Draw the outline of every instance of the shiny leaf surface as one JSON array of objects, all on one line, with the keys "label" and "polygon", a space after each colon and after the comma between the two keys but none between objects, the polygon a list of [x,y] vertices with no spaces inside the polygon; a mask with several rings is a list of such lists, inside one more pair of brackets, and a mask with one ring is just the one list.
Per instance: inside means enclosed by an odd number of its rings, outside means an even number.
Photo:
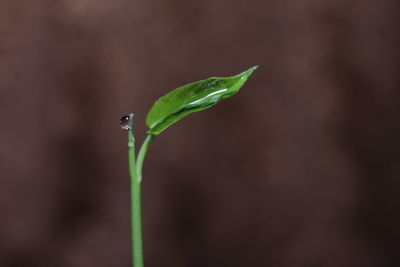
[{"label": "shiny leaf surface", "polygon": [[203,80],[185,85],[176,89],[165,95],[155,102],[147,115],[146,124],[149,128],[148,133],[153,135],[157,135],[174,123],[190,113],[206,109],[216,104],[222,99],[229,97],[237,93],[252,73],[258,66],[255,66],[237,75],[229,77],[213,77]]}]

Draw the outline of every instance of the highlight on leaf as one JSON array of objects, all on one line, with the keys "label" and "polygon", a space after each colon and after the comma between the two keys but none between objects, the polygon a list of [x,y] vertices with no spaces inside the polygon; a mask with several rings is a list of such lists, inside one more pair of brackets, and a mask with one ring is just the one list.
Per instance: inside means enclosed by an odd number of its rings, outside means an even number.
[{"label": "highlight on leaf", "polygon": [[154,103],[147,115],[146,124],[148,127],[148,133],[154,136],[159,134],[174,123],[189,114],[198,111],[206,109],[216,104],[222,99],[227,98],[237,93],[247,80],[252,73],[259,66],[255,66],[237,75],[229,77],[213,77],[185,85],[175,89],[162,97]]}]

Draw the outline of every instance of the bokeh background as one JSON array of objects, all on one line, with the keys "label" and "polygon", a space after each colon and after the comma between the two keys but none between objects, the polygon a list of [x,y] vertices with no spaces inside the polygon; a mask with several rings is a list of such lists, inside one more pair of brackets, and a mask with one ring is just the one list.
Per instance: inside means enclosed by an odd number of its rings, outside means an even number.
[{"label": "bokeh background", "polygon": [[138,140],[143,140],[146,130],[144,123],[146,113],[157,98],[180,85],[209,77],[234,75],[256,64],[261,65],[239,94],[206,111],[191,115],[161,134],[151,146],[144,168],[143,199],[145,266],[204,267],[238,266],[295,267],[399,267],[400,215],[399,181],[400,169],[400,72],[400,4],[398,0],[251,0],[247,1],[209,0],[198,1],[186,0],[57,0],[0,0],[0,267],[130,267],[129,186],[126,151],[126,134],[119,128],[118,121],[124,113],[135,112],[135,129]]}]

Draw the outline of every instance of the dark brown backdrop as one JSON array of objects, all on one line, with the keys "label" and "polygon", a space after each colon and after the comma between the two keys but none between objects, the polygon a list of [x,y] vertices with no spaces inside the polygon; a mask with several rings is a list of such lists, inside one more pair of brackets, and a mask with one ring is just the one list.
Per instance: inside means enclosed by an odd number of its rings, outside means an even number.
[{"label": "dark brown backdrop", "polygon": [[200,1],[184,0],[161,1],[151,0],[58,0],[0,0],[0,267],[126,267],[130,264],[129,196],[125,133],[119,129],[118,118],[125,113],[135,112],[137,138],[143,140],[145,114],[157,97],[180,85],[211,76],[233,75],[255,64],[261,65],[238,95],[209,110],[193,115],[172,127],[156,139],[149,152],[144,171],[143,193],[145,256],[147,266],[202,267],[241,266],[292,267],[400,267],[398,252],[399,237],[400,111],[399,71],[400,57],[399,0],[305,0],[247,1],[207,0]]}]

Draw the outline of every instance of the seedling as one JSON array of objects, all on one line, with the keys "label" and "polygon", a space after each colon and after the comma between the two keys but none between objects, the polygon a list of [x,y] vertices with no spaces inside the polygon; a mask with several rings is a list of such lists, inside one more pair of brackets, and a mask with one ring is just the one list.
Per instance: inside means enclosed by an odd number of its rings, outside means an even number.
[{"label": "seedling", "polygon": [[136,160],[135,147],[135,140],[133,130],[133,114],[126,115],[121,118],[120,123],[122,129],[127,130],[128,138],[128,156],[131,186],[131,227],[132,235],[133,267],[143,267],[142,227],[141,220],[141,189],[143,161],[150,145],[153,139],[170,126],[188,114],[206,109],[215,105],[222,99],[227,98],[237,93],[247,80],[252,73],[258,66],[255,66],[237,75],[229,77],[214,77],[185,85],[174,90],[163,96],[154,103],[147,115],[146,122],[148,128],[147,135],[140,149]]}]

